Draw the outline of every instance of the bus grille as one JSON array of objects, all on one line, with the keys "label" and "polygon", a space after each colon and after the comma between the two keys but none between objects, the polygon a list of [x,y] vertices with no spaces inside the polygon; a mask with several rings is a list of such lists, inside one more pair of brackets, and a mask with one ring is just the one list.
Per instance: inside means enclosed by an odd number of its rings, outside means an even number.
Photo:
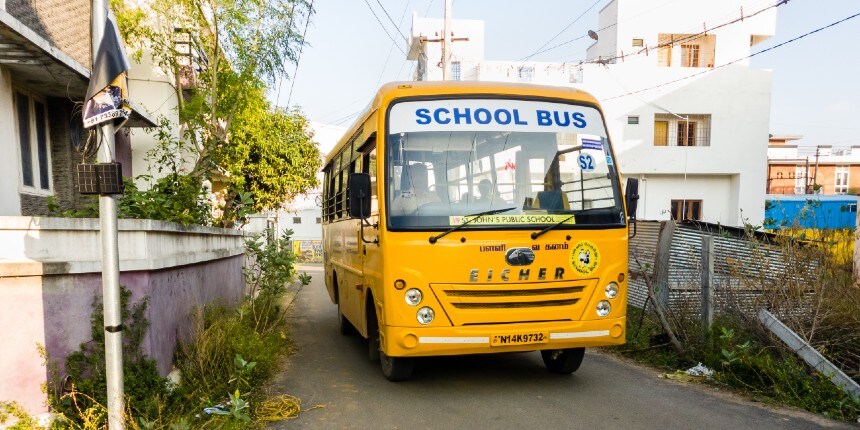
[{"label": "bus grille", "polygon": [[579,281],[558,281],[527,284],[523,283],[488,284],[473,283],[469,284],[432,284],[431,288],[454,325],[458,326],[465,325],[511,323],[533,321],[568,321],[580,319],[583,311],[583,306],[594,290],[597,280],[583,280]]},{"label": "bus grille", "polygon": [[446,295],[450,297],[499,297],[522,296],[535,296],[542,295],[565,294],[581,292],[585,287],[564,287],[562,288],[547,288],[527,290],[528,289],[510,290],[445,290]]},{"label": "bus grille", "polygon": [[494,309],[517,308],[547,307],[558,306],[565,306],[577,303],[580,299],[573,299],[569,300],[555,300],[545,301],[523,302],[510,302],[488,303],[453,303],[453,307],[460,309]]}]

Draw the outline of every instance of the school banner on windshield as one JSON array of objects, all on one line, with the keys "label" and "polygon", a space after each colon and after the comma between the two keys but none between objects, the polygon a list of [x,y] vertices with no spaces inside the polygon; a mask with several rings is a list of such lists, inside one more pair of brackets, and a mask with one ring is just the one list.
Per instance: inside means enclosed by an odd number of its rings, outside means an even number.
[{"label": "school banner on windshield", "polygon": [[595,108],[569,104],[535,101],[491,99],[456,99],[446,100],[411,101],[398,103],[391,108],[389,119],[389,133],[432,131],[496,131],[529,132],[572,133],[601,136],[606,135],[600,113]]}]

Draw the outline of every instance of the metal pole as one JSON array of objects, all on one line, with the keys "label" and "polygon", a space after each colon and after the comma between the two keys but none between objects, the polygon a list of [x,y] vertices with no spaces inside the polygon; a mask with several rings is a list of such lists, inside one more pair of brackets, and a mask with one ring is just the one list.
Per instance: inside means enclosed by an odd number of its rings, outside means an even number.
[{"label": "metal pole", "polygon": [[701,318],[703,339],[706,340],[712,326],[714,317],[714,302],[715,298],[714,273],[714,237],[706,235],[702,237],[701,258]]},{"label": "metal pole", "polygon": [[[105,335],[105,351],[108,424],[110,430],[124,430],[124,400],[123,369],[119,275],[119,263],[117,217],[117,203],[114,195],[100,195],[99,200],[100,228],[102,260],[103,304]],[[95,62],[99,46],[103,37],[105,24],[108,14],[108,0],[93,0],[91,28],[93,62]],[[114,162],[115,146],[114,125],[109,122],[101,126],[99,132],[99,146],[97,158],[99,163]]]},{"label": "metal pole", "polygon": [[449,64],[451,41],[451,0],[446,0],[445,3],[443,32],[442,49],[443,76],[443,80],[448,80],[449,76]]}]

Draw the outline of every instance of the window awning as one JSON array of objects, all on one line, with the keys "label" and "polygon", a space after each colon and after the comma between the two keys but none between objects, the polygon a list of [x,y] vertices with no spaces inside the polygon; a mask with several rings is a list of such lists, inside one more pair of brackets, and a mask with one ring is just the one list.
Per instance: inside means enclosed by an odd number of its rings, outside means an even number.
[{"label": "window awning", "polygon": [[[15,81],[32,88],[45,96],[67,98],[83,102],[90,77],[90,70],[82,65],[4,10],[0,10],[0,65],[10,69]],[[125,125],[129,127],[156,127],[156,122],[152,115],[136,104],[131,102],[132,115]]]}]

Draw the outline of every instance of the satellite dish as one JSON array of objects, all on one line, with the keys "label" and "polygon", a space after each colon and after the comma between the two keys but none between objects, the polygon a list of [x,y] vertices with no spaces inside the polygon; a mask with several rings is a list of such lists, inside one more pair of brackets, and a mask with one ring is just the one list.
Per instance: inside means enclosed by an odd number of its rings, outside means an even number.
[{"label": "satellite dish", "polygon": [[590,38],[596,41],[597,39],[598,41],[598,35],[596,32],[592,30],[588,30],[588,33],[587,33]]}]

